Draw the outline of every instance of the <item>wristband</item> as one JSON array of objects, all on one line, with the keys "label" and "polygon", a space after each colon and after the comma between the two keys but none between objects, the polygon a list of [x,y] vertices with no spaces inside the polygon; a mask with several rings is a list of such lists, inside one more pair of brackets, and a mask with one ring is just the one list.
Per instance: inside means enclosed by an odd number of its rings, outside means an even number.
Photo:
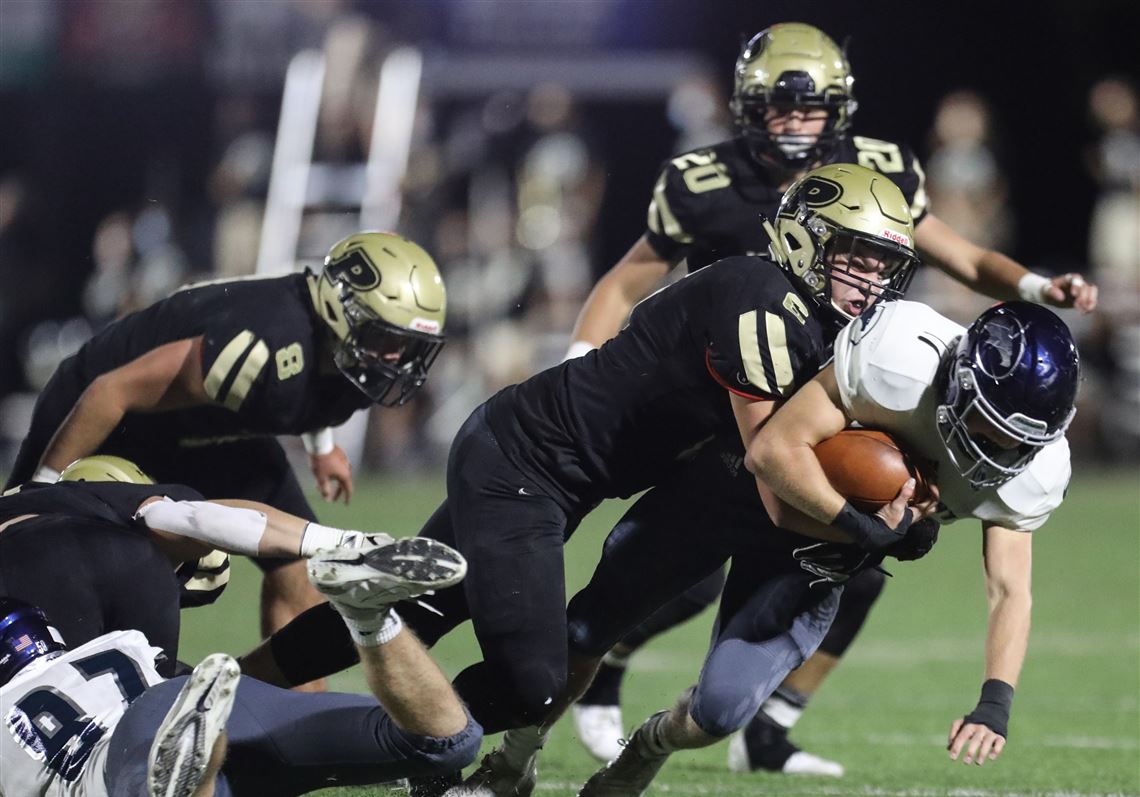
[{"label": "wristband", "polygon": [[563,359],[563,362],[580,357],[597,348],[594,344],[583,340],[573,341]]},{"label": "wristband", "polygon": [[335,447],[335,443],[332,429],[327,426],[314,432],[304,433],[300,435],[302,443],[307,453],[311,456],[323,456],[332,452]]},{"label": "wristband", "polygon": [[1018,295],[1023,300],[1039,304],[1044,303],[1046,291],[1050,288],[1052,283],[1050,279],[1034,273],[1029,272],[1020,279],[1017,286]]},{"label": "wristband", "polygon": [[833,521],[832,525],[849,535],[857,546],[870,553],[881,553],[891,546],[903,539],[906,531],[912,522],[913,514],[911,508],[906,509],[902,520],[897,528],[891,529],[880,517],[858,511],[848,500]]},{"label": "wristband", "polygon": [[979,701],[974,710],[964,717],[965,722],[984,725],[997,734],[1008,740],[1008,724],[1015,687],[999,679],[988,679],[983,684]]},{"label": "wristband", "polygon": [[41,465],[32,476],[31,481],[35,482],[54,483],[58,481],[60,476],[60,472],[46,465]]}]

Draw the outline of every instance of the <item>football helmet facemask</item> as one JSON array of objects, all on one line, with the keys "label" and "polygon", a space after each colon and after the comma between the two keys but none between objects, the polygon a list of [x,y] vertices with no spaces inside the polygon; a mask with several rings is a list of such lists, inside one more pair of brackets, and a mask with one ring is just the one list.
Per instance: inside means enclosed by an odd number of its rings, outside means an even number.
[{"label": "football helmet facemask", "polygon": [[0,686],[6,684],[22,669],[33,661],[45,656],[55,656],[67,650],[63,637],[51,623],[43,611],[36,606],[14,598],[0,596]]},{"label": "football helmet facemask", "polygon": [[1021,473],[1043,447],[1063,437],[1075,413],[1075,401],[1079,380],[1079,353],[1069,330],[1061,319],[1045,307],[1024,302],[1008,302],[989,308],[970,325],[949,355],[943,403],[936,408],[936,420],[940,435],[955,467],[976,488],[998,485]]},{"label": "football helmet facemask", "polygon": [[62,471],[57,481],[62,482],[70,481],[117,482],[136,484],[154,484],[154,480],[131,461],[121,457],[110,455],[94,455],[81,458],[73,462]]},{"label": "football helmet facemask", "polygon": [[[913,247],[913,224],[909,207],[900,189],[881,173],[853,164],[830,164],[810,171],[788,189],[779,205],[775,222],[762,221],[771,241],[769,249],[772,258],[793,274],[816,304],[849,321],[853,316],[833,303],[831,281],[836,281],[856,287],[866,295],[868,305],[875,299],[897,299],[903,295],[919,262]],[[877,280],[862,275],[876,273]]]},{"label": "football helmet facemask", "polygon": [[[774,164],[788,171],[800,171],[825,158],[848,129],[858,105],[851,92],[854,82],[846,56],[831,38],[814,26],[801,23],[784,23],[771,26],[757,34],[745,45],[736,62],[733,93],[730,107],[737,129],[755,160]],[[827,112],[827,120],[820,135],[770,134],[768,128],[768,112],[770,108],[785,110],[796,108],[808,112],[819,108]]]},{"label": "football helmet facemask", "polygon": [[446,305],[445,287],[435,262],[420,246],[398,235],[384,232],[361,232],[341,240],[329,250],[321,276],[309,279],[316,311],[335,335],[334,362],[341,372],[374,401],[386,407],[405,404],[422,385],[444,342],[443,330]]}]

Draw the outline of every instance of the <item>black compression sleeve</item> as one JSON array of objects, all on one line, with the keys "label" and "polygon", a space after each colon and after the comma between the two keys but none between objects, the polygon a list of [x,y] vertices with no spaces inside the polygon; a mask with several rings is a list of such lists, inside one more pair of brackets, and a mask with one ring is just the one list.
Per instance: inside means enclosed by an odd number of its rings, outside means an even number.
[{"label": "black compression sleeve", "polygon": [[1014,687],[1008,683],[998,679],[988,679],[983,684],[979,701],[974,710],[964,718],[967,723],[981,724],[986,726],[996,733],[1008,739],[1008,724],[1014,692]]}]

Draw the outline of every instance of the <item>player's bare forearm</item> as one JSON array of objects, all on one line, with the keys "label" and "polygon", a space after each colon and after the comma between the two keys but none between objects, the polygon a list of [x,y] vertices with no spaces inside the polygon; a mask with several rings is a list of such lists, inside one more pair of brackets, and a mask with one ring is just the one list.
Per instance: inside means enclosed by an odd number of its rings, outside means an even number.
[{"label": "player's bare forearm", "polygon": [[265,515],[266,521],[265,531],[258,546],[258,555],[277,557],[297,557],[305,529],[308,524],[307,520],[260,502],[237,499],[213,499],[212,502],[225,506],[255,510]]},{"label": "player's bare forearm", "polygon": [[1019,532],[989,524],[984,530],[985,578],[989,610],[986,643],[986,679],[996,678],[1016,686],[1026,655],[1031,623],[1032,598],[1031,593],[1031,565],[1032,535],[1027,532]]},{"label": "player's bare forearm", "polygon": [[126,364],[99,376],[90,383],[68,416],[57,430],[41,459],[41,464],[59,471],[75,460],[95,452],[128,412],[160,412],[208,403],[201,377],[200,354],[201,338],[178,340],[160,346]]},{"label": "player's bare forearm", "polygon": [[121,421],[126,410],[124,397],[116,387],[100,378],[90,384],[50,441],[41,458],[40,464],[59,472],[77,459],[94,453]]},{"label": "player's bare forearm", "polygon": [[597,347],[617,335],[635,304],[649,294],[668,274],[671,266],[659,257],[643,235],[609,272],[601,278],[590,294],[577,319],[572,334],[571,340],[585,342]]},{"label": "player's bare forearm", "polygon": [[745,464],[753,474],[767,485],[776,496],[819,523],[830,524],[846,503],[846,499],[832,488],[812,449],[818,443],[833,436],[846,427],[848,420],[840,406],[833,371],[829,367],[804,386],[783,405],[747,444]]}]

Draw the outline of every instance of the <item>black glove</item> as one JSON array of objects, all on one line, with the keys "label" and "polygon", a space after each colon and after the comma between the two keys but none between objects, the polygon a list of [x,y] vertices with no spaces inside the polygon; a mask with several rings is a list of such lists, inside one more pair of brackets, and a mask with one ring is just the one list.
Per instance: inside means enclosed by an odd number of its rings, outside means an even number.
[{"label": "black glove", "polygon": [[793,557],[804,571],[820,577],[810,583],[811,588],[825,582],[835,584],[845,583],[853,575],[863,569],[877,565],[883,557],[867,553],[855,546],[828,542],[821,542],[793,549]]},{"label": "black glove", "polygon": [[849,535],[857,546],[866,551],[877,554],[886,552],[891,546],[903,540],[907,530],[911,526],[914,515],[911,509],[907,508],[898,526],[894,528],[889,527],[879,516],[858,511],[851,503],[847,502],[831,524]]},{"label": "black glove", "polygon": [[1008,739],[1008,724],[1014,691],[1013,686],[998,679],[990,679],[985,681],[982,687],[980,700],[974,710],[963,718],[966,723],[981,724],[1002,737]]},{"label": "black glove", "polygon": [[932,518],[927,517],[919,520],[911,524],[903,538],[885,550],[885,554],[901,561],[908,561],[920,559],[931,551],[937,542],[940,528],[940,524]]}]

